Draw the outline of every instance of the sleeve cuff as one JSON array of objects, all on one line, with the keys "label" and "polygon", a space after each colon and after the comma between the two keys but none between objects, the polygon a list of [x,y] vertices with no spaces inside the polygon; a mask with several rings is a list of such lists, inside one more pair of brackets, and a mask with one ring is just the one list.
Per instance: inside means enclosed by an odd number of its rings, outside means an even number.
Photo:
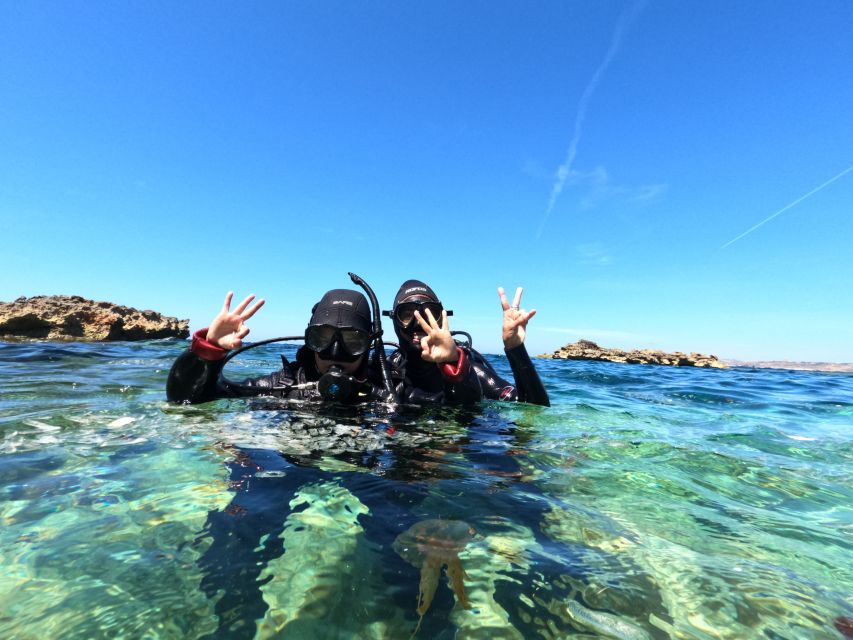
[{"label": "sleeve cuff", "polygon": [[444,363],[439,366],[442,374],[449,382],[454,383],[460,382],[464,378],[467,362],[464,350],[457,347],[458,358],[456,363]]},{"label": "sleeve cuff", "polygon": [[223,359],[227,353],[226,350],[206,340],[208,328],[204,328],[197,331],[193,334],[190,350],[192,352],[204,360],[211,361],[217,361]]}]

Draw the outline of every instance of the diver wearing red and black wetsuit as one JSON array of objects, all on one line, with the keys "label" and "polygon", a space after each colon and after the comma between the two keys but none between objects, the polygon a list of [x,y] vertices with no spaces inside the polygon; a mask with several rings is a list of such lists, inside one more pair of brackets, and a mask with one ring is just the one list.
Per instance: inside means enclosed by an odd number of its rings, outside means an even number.
[{"label": "diver wearing red and black wetsuit", "polygon": [[[438,398],[448,393],[447,382],[467,380],[463,388],[473,388],[473,379],[478,379],[483,398],[510,401],[518,401],[550,406],[549,397],[524,346],[524,332],[527,322],[536,312],[520,310],[521,288],[517,291],[513,305],[509,305],[503,290],[499,289],[504,312],[503,335],[505,350],[515,381],[515,386],[502,378],[478,351],[454,341],[448,327],[447,318],[453,312],[445,310],[434,291],[421,280],[406,280],[397,292],[392,310],[384,313],[392,318],[400,346],[389,358],[393,377],[398,385],[398,392],[407,394],[404,398],[413,402]],[[425,338],[429,343],[426,348],[423,342]]]}]

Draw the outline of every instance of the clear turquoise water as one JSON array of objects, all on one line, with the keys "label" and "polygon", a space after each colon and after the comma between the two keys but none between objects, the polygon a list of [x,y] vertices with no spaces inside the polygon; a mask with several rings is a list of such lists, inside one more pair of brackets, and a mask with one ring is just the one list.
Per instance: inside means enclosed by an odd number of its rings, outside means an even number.
[{"label": "clear turquoise water", "polygon": [[[435,408],[389,413],[383,406],[338,411],[264,400],[225,400],[191,408],[164,402],[166,371],[184,345],[169,341],[119,344],[0,344],[0,638],[409,638],[418,621],[419,570],[393,550],[396,537],[423,519],[462,520],[478,532],[458,552],[471,609],[460,607],[444,576],[418,631],[418,638],[842,638],[834,622],[853,613],[853,375],[742,369],[719,371],[572,362],[536,362],[555,405],[550,408],[488,403],[472,411]],[[234,365],[233,376],[274,368],[279,348],[274,345]]]}]

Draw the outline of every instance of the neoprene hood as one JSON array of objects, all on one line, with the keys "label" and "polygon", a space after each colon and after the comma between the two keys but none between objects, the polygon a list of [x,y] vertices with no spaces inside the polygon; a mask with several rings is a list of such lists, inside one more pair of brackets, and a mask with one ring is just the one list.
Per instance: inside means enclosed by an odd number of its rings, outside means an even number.
[{"label": "neoprene hood", "polygon": [[422,281],[411,279],[403,283],[395,296],[394,307],[410,298],[417,296],[421,296],[432,301],[438,302],[438,298],[432,289]]},{"label": "neoprene hood", "polygon": [[[404,282],[399,289],[394,300],[394,311],[399,304],[415,299],[426,300],[434,302],[438,302],[438,298],[433,290],[425,283],[419,280],[411,279]],[[399,342],[401,349],[410,354],[416,353],[420,353],[420,344],[412,342],[412,334],[408,331],[399,325],[392,310],[392,317],[394,330]]]},{"label": "neoprene hood", "polygon": [[350,327],[361,330],[371,335],[374,331],[372,325],[371,312],[369,304],[365,296],[357,291],[345,289],[335,289],[327,292],[313,308],[309,326],[316,325],[330,325],[338,327]]}]

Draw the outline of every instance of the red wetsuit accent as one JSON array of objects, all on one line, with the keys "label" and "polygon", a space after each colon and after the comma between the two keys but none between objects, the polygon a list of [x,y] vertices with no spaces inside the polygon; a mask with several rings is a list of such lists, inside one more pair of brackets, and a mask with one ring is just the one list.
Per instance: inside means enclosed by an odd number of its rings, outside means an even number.
[{"label": "red wetsuit accent", "polygon": [[454,383],[461,382],[465,375],[466,371],[465,363],[466,364],[465,352],[457,347],[458,358],[456,364],[448,363],[441,363],[439,367],[443,375],[449,382]]},{"label": "red wetsuit accent", "polygon": [[208,341],[207,336],[208,328],[204,328],[197,331],[193,334],[190,350],[195,354],[201,358],[208,361],[215,361],[223,359],[228,354],[226,350]]}]

